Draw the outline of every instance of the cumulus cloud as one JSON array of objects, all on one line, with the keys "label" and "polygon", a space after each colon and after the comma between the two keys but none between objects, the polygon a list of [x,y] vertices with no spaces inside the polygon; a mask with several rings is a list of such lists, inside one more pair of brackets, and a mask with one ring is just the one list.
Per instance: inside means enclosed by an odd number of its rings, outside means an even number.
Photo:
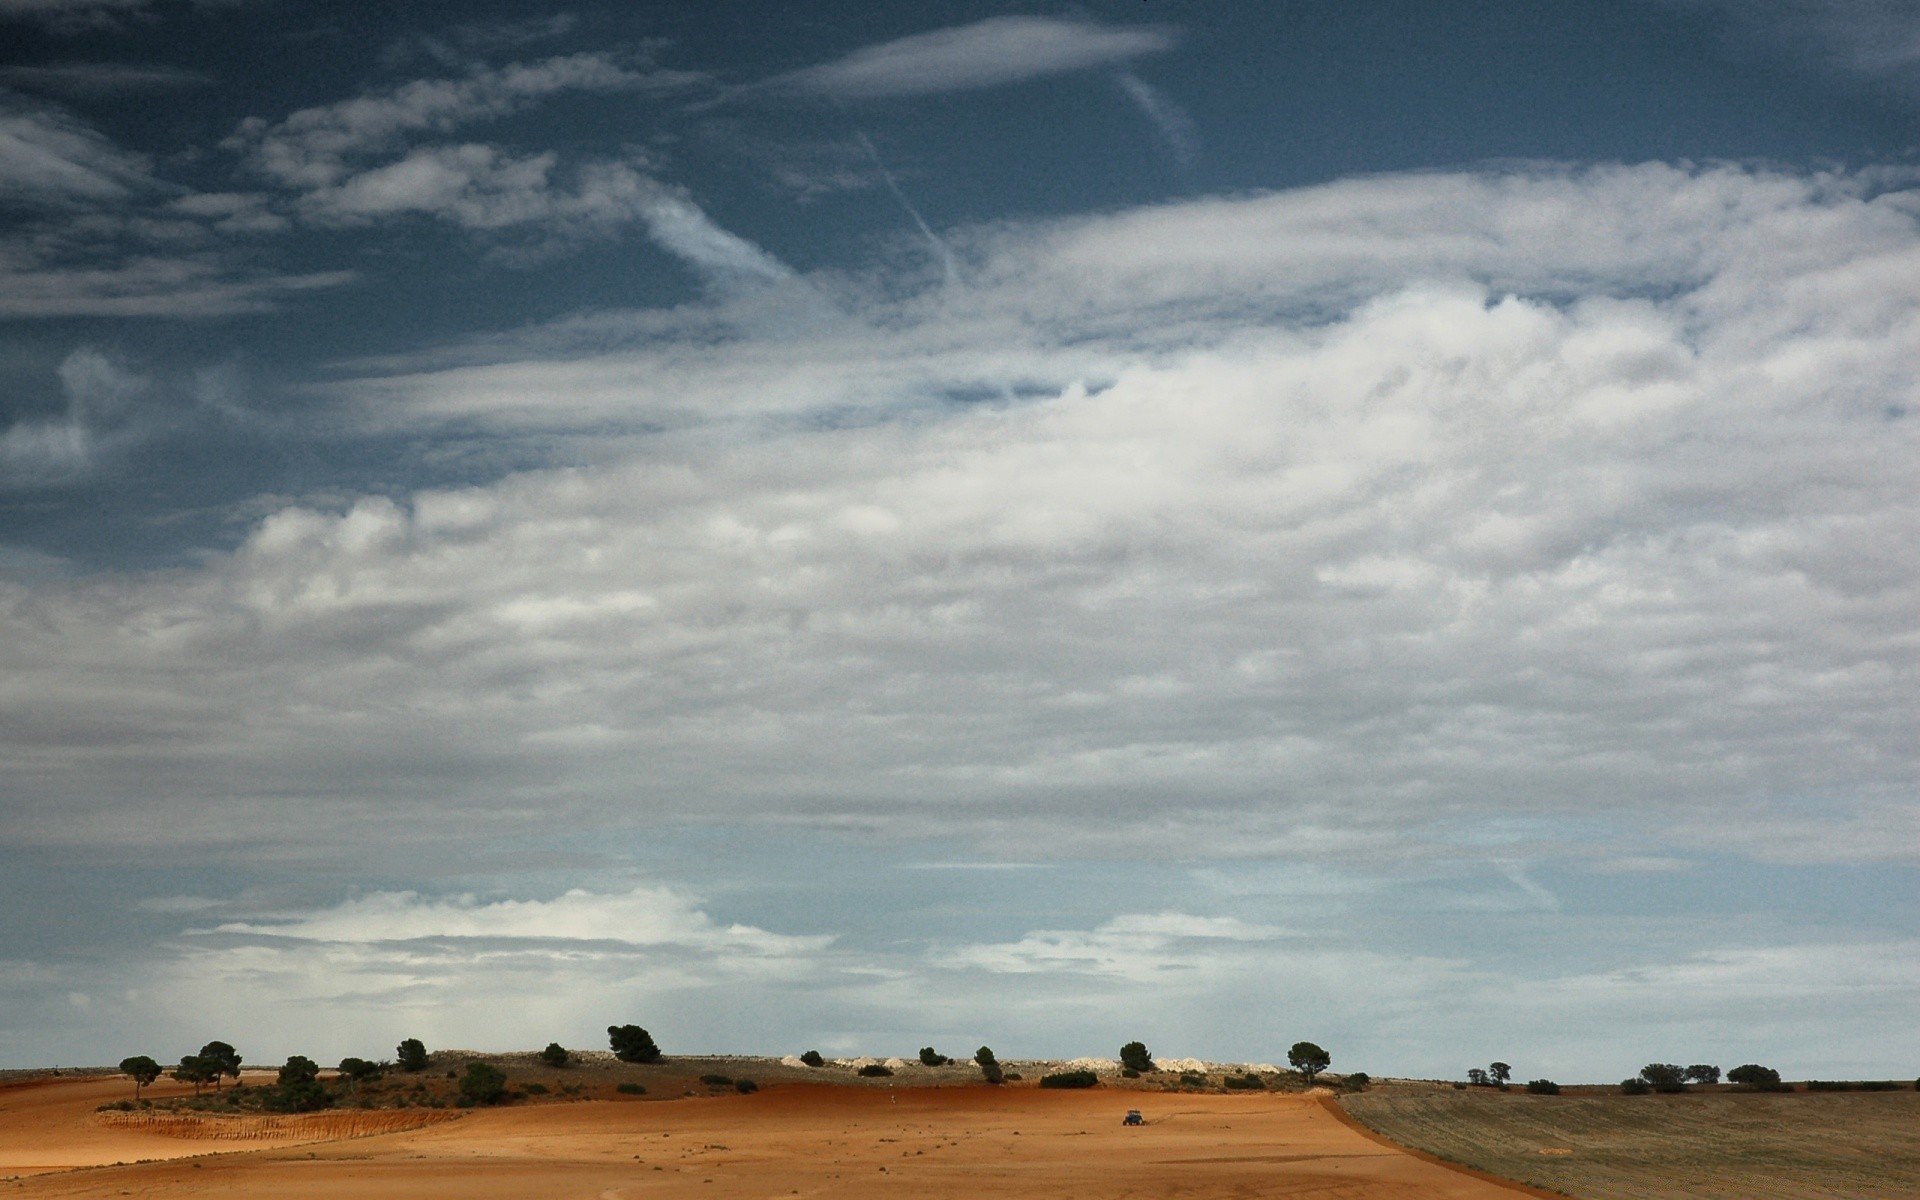
[{"label": "cumulus cloud", "polygon": [[419,1035],[434,1045],[501,1047],[542,1044],[559,1034],[571,1044],[597,1044],[610,1018],[637,1013],[678,1051],[758,1044],[761,1037],[711,1001],[714,987],[765,1000],[813,983],[844,965],[830,953],[831,936],[793,936],[712,918],[696,898],[673,888],[643,886],[612,894],[573,889],[551,899],[480,900],[470,896],[432,897],[411,893],[374,893],[322,909],[236,920],[184,934],[141,970],[145,1012],[189,1031],[217,1026],[253,1047],[268,1046],[271,1053],[348,1054],[378,1029],[384,1041]]},{"label": "cumulus cloud", "polygon": [[[1854,862],[1911,858],[1916,581],[1913,491],[1920,251],[1912,194],[1871,178],[1650,167],[1405,177],[962,234],[975,283],[916,292],[841,277],[693,311],[596,319],[463,350],[478,361],[348,380],[340,398],[379,428],[555,438],[590,429],[573,468],[521,473],[484,486],[281,510],[204,569],[119,583],[63,581],[15,592],[0,613],[4,753],[37,767],[17,794],[17,827],[48,838],[207,838],[269,791],[301,798],[287,836],[324,841],[353,822],[449,805],[500,830],[538,810],[590,822],[688,818],[815,821],[957,838],[1020,861],[1042,843],[1059,853],[1405,859],[1475,850],[1499,862],[1723,853]],[[114,664],[143,688],[101,700],[79,662]]]},{"label": "cumulus cloud", "polygon": [[1025,16],[990,18],[976,23],[917,34],[863,48],[837,60],[781,77],[774,84],[848,98],[922,95],[998,87],[1042,77],[1121,63],[1172,49],[1177,40],[1173,32],[1161,26],[1108,26],[1089,21]]}]

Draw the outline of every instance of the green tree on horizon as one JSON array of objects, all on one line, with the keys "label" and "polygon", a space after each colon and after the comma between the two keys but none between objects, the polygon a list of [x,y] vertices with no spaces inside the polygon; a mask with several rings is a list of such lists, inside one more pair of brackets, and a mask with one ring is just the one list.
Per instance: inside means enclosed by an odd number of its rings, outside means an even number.
[{"label": "green tree on horizon", "polygon": [[238,1081],[242,1059],[233,1046],[223,1041],[214,1040],[201,1047],[198,1057],[209,1064],[214,1068],[212,1078],[216,1091],[220,1089],[220,1079],[222,1075],[229,1076]]},{"label": "green tree on horizon", "polygon": [[1305,1041],[1294,1043],[1289,1051],[1288,1058],[1290,1065],[1305,1075],[1307,1084],[1311,1087],[1317,1074],[1331,1065],[1331,1055],[1317,1044]]},{"label": "green tree on horizon", "polygon": [[607,1030],[612,1051],[620,1061],[632,1063],[651,1063],[659,1061],[663,1055],[652,1037],[643,1027],[631,1024],[620,1026],[609,1026]]},{"label": "green tree on horizon", "polygon": [[163,1072],[162,1066],[149,1055],[137,1055],[123,1059],[119,1065],[119,1070],[133,1079],[136,1085],[135,1099],[139,1099],[142,1088],[154,1082]]},{"label": "green tree on horizon", "polygon": [[426,1069],[429,1064],[428,1053],[422,1041],[417,1038],[405,1038],[396,1046],[396,1063],[405,1072],[418,1072]]}]

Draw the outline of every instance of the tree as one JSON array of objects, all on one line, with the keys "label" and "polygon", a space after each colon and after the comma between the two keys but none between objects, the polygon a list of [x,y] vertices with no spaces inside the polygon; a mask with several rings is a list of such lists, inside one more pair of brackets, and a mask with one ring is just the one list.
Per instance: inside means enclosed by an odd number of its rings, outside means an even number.
[{"label": "tree", "polygon": [[1640,1076],[1653,1090],[1663,1093],[1677,1093],[1685,1091],[1686,1070],[1678,1065],[1669,1063],[1650,1063],[1641,1069]]},{"label": "tree", "polygon": [[139,1099],[141,1088],[154,1082],[162,1073],[162,1066],[149,1056],[142,1055],[124,1058],[119,1065],[119,1070],[134,1080],[136,1085],[135,1099]]},{"label": "tree", "polygon": [[1645,1079],[1636,1076],[1622,1081],[1620,1088],[1622,1095],[1647,1095],[1653,1090]]},{"label": "tree", "polygon": [[1738,1066],[1727,1072],[1726,1077],[1729,1082],[1763,1090],[1779,1087],[1781,1083],[1779,1072],[1771,1068],[1751,1063]]},{"label": "tree", "polygon": [[636,1025],[630,1024],[622,1026],[608,1026],[608,1032],[611,1049],[620,1061],[632,1063],[650,1063],[659,1061],[662,1055],[655,1041],[645,1029]]},{"label": "tree", "polygon": [[340,1073],[348,1082],[350,1090],[356,1092],[360,1083],[378,1078],[384,1072],[381,1064],[350,1056],[341,1060],[338,1068]]},{"label": "tree", "polygon": [[299,1055],[290,1056],[278,1072],[274,1096],[267,1100],[267,1106],[277,1111],[304,1112],[328,1107],[331,1099],[326,1089],[318,1080],[320,1067],[312,1059]]},{"label": "tree", "polygon": [[408,1038],[401,1041],[396,1048],[396,1064],[405,1072],[417,1072],[425,1070],[429,1064],[428,1052],[419,1038]]},{"label": "tree", "polygon": [[565,1068],[571,1064],[571,1053],[556,1042],[551,1042],[541,1053],[541,1059],[553,1068]]},{"label": "tree", "polygon": [[230,1044],[217,1040],[208,1043],[201,1049],[198,1056],[213,1067],[212,1081],[218,1092],[220,1076],[226,1075],[238,1080],[242,1058]]},{"label": "tree", "polygon": [[1289,1051],[1288,1058],[1290,1065],[1305,1075],[1308,1085],[1312,1086],[1315,1076],[1330,1065],[1331,1058],[1329,1053],[1314,1043],[1303,1041],[1294,1044]]},{"label": "tree", "polygon": [[920,1048],[919,1055],[919,1060],[924,1066],[935,1067],[946,1065],[952,1061],[949,1057],[939,1053],[931,1046]]},{"label": "tree", "polygon": [[1003,1082],[1004,1073],[993,1052],[989,1047],[982,1045],[976,1052],[974,1059],[979,1066],[987,1083],[996,1085]]},{"label": "tree", "polygon": [[1511,1075],[1512,1068],[1508,1063],[1495,1061],[1489,1065],[1488,1074],[1493,1082],[1505,1090]]},{"label": "tree", "polygon": [[1145,1044],[1139,1041],[1133,1041],[1121,1046],[1119,1057],[1122,1067],[1139,1072],[1149,1072],[1155,1069],[1152,1059]]},{"label": "tree", "polygon": [[1721,1070],[1717,1065],[1703,1064],[1695,1064],[1687,1066],[1684,1073],[1686,1081],[1709,1085],[1718,1084],[1721,1074]]},{"label": "tree", "polygon": [[1474,1086],[1486,1086],[1490,1085],[1490,1079],[1485,1069],[1478,1068],[1470,1068],[1467,1073],[1469,1083]]},{"label": "tree", "polygon": [[220,1071],[219,1065],[196,1055],[183,1056],[175,1070],[170,1073],[171,1077],[179,1081],[192,1084],[196,1096],[200,1094],[204,1085],[216,1079]]},{"label": "tree", "polygon": [[492,1104],[499,1100],[506,1092],[506,1076],[497,1068],[485,1062],[471,1062],[457,1085],[464,1104]]}]

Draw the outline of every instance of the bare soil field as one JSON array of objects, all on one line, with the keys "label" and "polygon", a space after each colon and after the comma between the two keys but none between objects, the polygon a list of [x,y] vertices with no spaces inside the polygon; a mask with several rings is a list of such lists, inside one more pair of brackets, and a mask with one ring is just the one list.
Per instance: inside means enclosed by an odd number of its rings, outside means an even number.
[{"label": "bare soil field", "polygon": [[1681,1196],[1706,1200],[1877,1200],[1920,1196],[1920,1092],[1759,1094],[1728,1092],[1671,1096],[1532,1096],[1519,1092],[1390,1087],[1342,1099],[1344,1108],[1365,1125],[1402,1145],[1585,1200],[1651,1200]]},{"label": "bare soil field", "polygon": [[[1416,1157],[1358,1132],[1323,1096],[1290,1094],[1217,1095],[1096,1088],[1074,1092],[969,1083],[894,1088],[771,1081],[755,1093],[558,1098],[472,1110],[339,1110],[281,1119],[269,1130],[258,1117],[198,1114],[210,1133],[225,1120],[249,1136],[201,1136],[169,1115],[167,1129],[129,1119],[154,1114],[94,1111],[131,1092],[125,1081],[62,1078],[0,1086],[0,1190],[23,1197],[194,1197],[243,1195],[268,1200],[434,1200],[703,1198],[713,1200],[778,1197],[1169,1197],[1309,1197],[1325,1200],[1514,1200],[1520,1189]],[[379,1133],[350,1123],[371,1118],[430,1120],[431,1124]],[[1142,1108],[1148,1124],[1125,1128],[1120,1120],[1128,1108]]]}]

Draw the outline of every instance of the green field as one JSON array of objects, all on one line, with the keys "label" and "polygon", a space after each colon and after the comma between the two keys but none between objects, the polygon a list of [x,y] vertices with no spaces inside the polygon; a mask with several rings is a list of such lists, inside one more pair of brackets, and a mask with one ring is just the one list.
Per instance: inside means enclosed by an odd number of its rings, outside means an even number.
[{"label": "green field", "polygon": [[1341,1100],[1359,1122],[1400,1144],[1502,1176],[1589,1200],[1648,1200],[1682,1197],[1711,1200],[1907,1200],[1920,1195],[1920,1093],[1712,1094],[1632,1097],[1613,1095],[1544,1097],[1475,1089],[1389,1087]]}]

